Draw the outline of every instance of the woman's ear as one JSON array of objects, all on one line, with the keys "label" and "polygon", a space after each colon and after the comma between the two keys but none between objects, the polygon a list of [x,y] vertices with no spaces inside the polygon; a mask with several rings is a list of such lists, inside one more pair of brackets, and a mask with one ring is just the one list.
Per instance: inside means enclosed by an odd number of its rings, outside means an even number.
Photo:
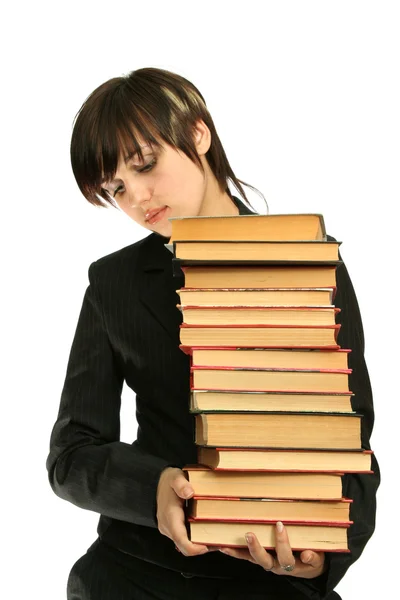
[{"label": "woman's ear", "polygon": [[210,147],[211,143],[211,134],[209,129],[202,119],[199,119],[195,124],[193,130],[193,134],[197,152],[199,156],[206,154]]}]

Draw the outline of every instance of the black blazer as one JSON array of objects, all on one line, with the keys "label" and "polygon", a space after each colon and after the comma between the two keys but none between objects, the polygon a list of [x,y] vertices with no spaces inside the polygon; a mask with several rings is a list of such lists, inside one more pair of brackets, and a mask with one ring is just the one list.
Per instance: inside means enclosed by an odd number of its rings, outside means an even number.
[{"label": "black blazer", "polygon": [[[207,575],[224,575],[266,580],[266,588],[281,579],[255,565],[216,552],[196,557],[185,557],[176,551],[173,542],[158,531],[156,519],[156,490],[161,471],[168,466],[179,466],[197,462],[193,416],[189,414],[189,357],[178,348],[181,313],[175,306],[180,300],[175,290],[183,286],[183,279],[172,275],[172,253],[163,245],[169,240],[153,232],[144,239],[101,258],[90,265],[88,273],[90,284],[86,290],[70,353],[57,420],[51,433],[50,450],[46,463],[51,487],[58,496],[82,508],[100,513],[97,534],[107,543],[137,557],[174,570]],[[354,499],[351,509],[351,518],[354,522],[349,531],[350,554],[327,554],[328,572],[313,580],[287,578],[309,597],[319,597],[335,587],[349,566],[357,559],[375,528],[375,496],[379,481],[378,465],[373,457],[374,475],[345,475],[343,494]],[[338,343],[344,348],[351,348],[348,366],[353,369],[349,387],[354,393],[353,408],[364,415],[362,426],[363,447],[368,448],[374,417],[370,383],[364,359],[364,342],[362,324],[356,297],[345,266],[337,268],[337,292],[335,304],[341,308],[337,321],[342,323]],[[136,394],[137,440],[130,444],[119,441],[121,392],[124,380]],[[252,213],[238,198],[233,197],[242,215]]]}]

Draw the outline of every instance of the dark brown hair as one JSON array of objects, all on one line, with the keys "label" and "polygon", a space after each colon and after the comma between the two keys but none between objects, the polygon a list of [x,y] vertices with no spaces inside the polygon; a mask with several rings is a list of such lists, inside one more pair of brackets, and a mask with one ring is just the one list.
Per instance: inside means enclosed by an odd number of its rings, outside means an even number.
[{"label": "dark brown hair", "polygon": [[79,188],[90,204],[105,207],[116,205],[112,197],[102,186],[102,182],[111,180],[115,176],[121,151],[134,152],[143,160],[143,155],[137,138],[138,134],[150,147],[159,147],[163,141],[183,152],[204,172],[202,163],[196,151],[192,131],[197,120],[202,119],[211,132],[211,145],[205,157],[221,188],[231,196],[228,186],[229,179],[251,207],[241,184],[246,185],[264,197],[256,188],[237,178],[231,168],[204,99],[198,89],[187,79],[169,71],[156,68],[141,68],[121,77],[111,79],[101,85],[88,97],[75,117],[71,143],[71,157],[72,169]]}]

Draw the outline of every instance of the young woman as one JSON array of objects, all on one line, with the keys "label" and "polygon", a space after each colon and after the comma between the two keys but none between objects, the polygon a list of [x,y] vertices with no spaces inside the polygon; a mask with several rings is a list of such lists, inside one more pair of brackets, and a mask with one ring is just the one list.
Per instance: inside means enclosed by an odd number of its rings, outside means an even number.
[{"label": "young woman", "polygon": [[[172,273],[172,254],[164,247],[171,235],[170,217],[185,216],[250,214],[252,210],[227,188],[230,180],[247,202],[242,183],[232,171],[203,98],[195,86],[184,78],[162,69],[144,68],[104,83],[89,96],[76,117],[71,144],[71,158],[74,175],[85,198],[94,205],[118,207],[150,233],[144,239],[93,262],[89,268],[89,280],[71,349],[57,420],[52,431],[47,467],[53,492],[80,507],[100,513],[96,541],[71,569],[67,587],[68,600],[199,599],[234,599],[340,598],[333,590],[350,565],[358,558],[374,529],[376,492],[379,482],[378,465],[373,457],[374,475],[349,474],[343,477],[343,494],[353,499],[349,537],[350,554],[330,554],[310,550],[293,554],[284,526],[276,524],[276,552],[264,551],[254,534],[249,536],[247,549],[219,551],[189,542],[185,526],[183,504],[194,492],[181,469],[185,464],[197,462],[192,416],[188,413],[189,381],[189,358],[179,348],[180,315],[176,290],[183,286],[183,280]],[[362,433],[363,448],[368,448],[374,419],[370,385],[364,358],[363,330],[356,297],[344,264],[338,266],[336,306],[342,307],[339,345],[351,349],[350,362],[354,410],[363,414]],[[138,434],[132,445],[120,441],[119,413],[123,381],[136,393]]]}]

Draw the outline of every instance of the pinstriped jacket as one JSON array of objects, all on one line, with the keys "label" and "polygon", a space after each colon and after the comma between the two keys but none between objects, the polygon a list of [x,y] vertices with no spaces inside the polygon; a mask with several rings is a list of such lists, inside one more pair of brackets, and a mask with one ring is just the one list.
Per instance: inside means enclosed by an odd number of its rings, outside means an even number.
[{"label": "pinstriped jacket", "polygon": [[[51,434],[49,454],[46,463],[51,487],[58,496],[80,507],[100,513],[97,533],[107,543],[134,556],[174,570],[205,575],[223,575],[265,580],[266,586],[279,584],[279,578],[256,565],[215,552],[195,557],[185,557],[174,549],[174,543],[158,531],[156,517],[156,491],[159,478],[163,468],[197,462],[193,418],[188,411],[190,358],[179,349],[179,328],[182,313],[175,307],[179,300],[176,290],[183,286],[183,279],[172,275],[172,255],[164,245],[169,240],[153,232],[144,239],[101,258],[89,266],[89,279],[70,352],[58,415]],[[334,588],[352,563],[359,557],[375,526],[375,497],[379,482],[379,467],[373,455],[374,475],[347,474],[343,478],[343,495],[353,498],[350,517],[354,522],[349,531],[350,554],[327,554],[328,569],[323,575],[312,580],[288,578],[308,598],[322,598]],[[349,355],[350,389],[354,392],[353,409],[362,414],[362,446],[368,450],[374,417],[371,388],[364,357],[364,336],[357,300],[345,264],[337,267],[337,290],[335,305],[342,309],[336,319],[342,326],[337,340],[341,347],[353,349]],[[119,441],[121,392],[124,381],[136,394],[137,439],[131,444]],[[251,214],[250,210],[234,196],[240,214]]]}]

